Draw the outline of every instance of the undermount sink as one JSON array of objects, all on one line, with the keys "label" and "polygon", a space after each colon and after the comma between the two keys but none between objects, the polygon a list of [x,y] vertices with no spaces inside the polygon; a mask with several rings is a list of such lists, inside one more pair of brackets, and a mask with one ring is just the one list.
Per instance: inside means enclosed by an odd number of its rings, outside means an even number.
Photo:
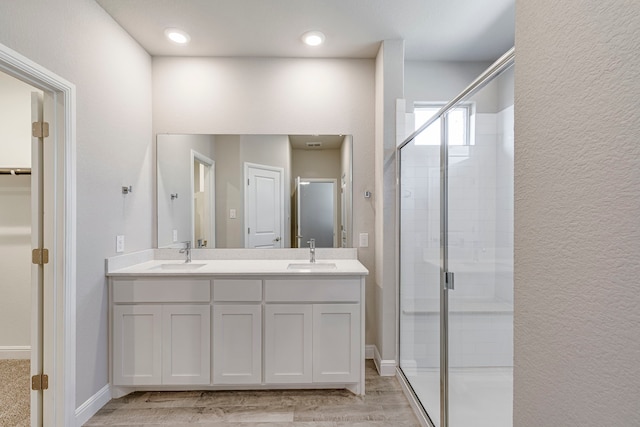
[{"label": "undermount sink", "polygon": [[156,266],[152,267],[152,269],[171,270],[194,270],[200,268],[206,264],[200,263],[164,263]]},{"label": "undermount sink", "polygon": [[313,263],[307,262],[309,263],[290,263],[287,268],[288,270],[307,271],[330,270],[337,269],[336,264],[332,263]]}]

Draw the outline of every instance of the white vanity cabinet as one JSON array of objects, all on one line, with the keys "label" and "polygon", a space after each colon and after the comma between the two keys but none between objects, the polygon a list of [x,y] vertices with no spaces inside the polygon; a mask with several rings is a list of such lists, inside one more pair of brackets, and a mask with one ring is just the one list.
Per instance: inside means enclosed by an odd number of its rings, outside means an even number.
[{"label": "white vanity cabinet", "polygon": [[360,350],[360,306],[356,304],[314,304],[313,309],[313,382],[318,383],[347,383],[359,381],[362,360],[364,356]]},{"label": "white vanity cabinet", "polygon": [[283,279],[265,280],[265,383],[350,383],[357,382],[361,379],[364,356],[362,346],[361,315],[361,280],[356,278],[328,279]]},{"label": "white vanity cabinet", "polygon": [[312,382],[312,305],[306,304],[266,304],[265,309],[265,383],[280,384],[286,383],[295,384]]},{"label": "white vanity cabinet", "polygon": [[244,264],[238,263],[238,272],[215,273],[214,267],[229,268],[226,264],[212,264],[210,273],[202,274],[208,267],[198,267],[198,274],[185,271],[150,275],[154,264],[138,271],[133,267],[124,272],[117,272],[110,277],[110,335],[112,396],[119,397],[136,390],[183,390],[196,388],[202,390],[336,387],[347,388],[357,394],[364,394],[364,274],[359,263],[343,274],[290,273],[285,266],[276,268],[266,261],[262,266],[264,272],[246,272]]},{"label": "white vanity cabinet", "polygon": [[244,384],[261,384],[262,380],[262,280],[250,279],[225,279],[213,281],[213,384],[239,385]]},{"label": "white vanity cabinet", "polygon": [[160,384],[162,377],[161,355],[162,351],[162,307],[158,305],[117,305],[113,307],[112,333],[113,385],[145,385]]},{"label": "white vanity cabinet", "polygon": [[117,386],[156,385],[201,385],[210,383],[210,343],[211,329],[210,280],[134,279],[134,280],[112,280],[112,340],[113,384]]}]

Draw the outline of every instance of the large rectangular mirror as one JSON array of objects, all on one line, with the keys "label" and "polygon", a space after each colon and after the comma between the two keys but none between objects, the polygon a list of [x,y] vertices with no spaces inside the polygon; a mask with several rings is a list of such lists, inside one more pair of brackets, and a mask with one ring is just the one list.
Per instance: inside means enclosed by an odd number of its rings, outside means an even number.
[{"label": "large rectangular mirror", "polygon": [[311,238],[315,239],[317,247],[352,247],[352,137],[348,135],[217,135],[192,134],[157,134],[157,238],[159,248],[178,247],[189,241],[194,248],[284,248],[307,247]]}]

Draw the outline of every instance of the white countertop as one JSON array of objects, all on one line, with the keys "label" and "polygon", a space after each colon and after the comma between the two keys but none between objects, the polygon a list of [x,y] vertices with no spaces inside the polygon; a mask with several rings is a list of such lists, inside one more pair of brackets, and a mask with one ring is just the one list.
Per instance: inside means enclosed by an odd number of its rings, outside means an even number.
[{"label": "white countertop", "polygon": [[[186,267],[183,260],[159,260],[155,259],[139,263],[122,268],[107,271],[106,275],[111,277],[144,276],[156,277],[169,276],[179,276],[202,277],[238,275],[247,276],[311,276],[315,277],[338,276],[359,276],[368,275],[368,271],[357,259],[318,259],[315,266],[309,264],[308,260],[294,259],[287,259],[223,260],[213,260],[193,259],[190,267]],[[323,268],[327,264],[334,264],[336,268]],[[289,269],[290,264],[294,264],[297,268]]]}]

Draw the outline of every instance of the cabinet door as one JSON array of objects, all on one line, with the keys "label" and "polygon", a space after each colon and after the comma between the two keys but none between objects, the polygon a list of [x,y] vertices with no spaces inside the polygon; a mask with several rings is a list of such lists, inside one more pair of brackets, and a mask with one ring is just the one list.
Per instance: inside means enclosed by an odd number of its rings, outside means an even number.
[{"label": "cabinet door", "polygon": [[363,362],[360,347],[360,306],[356,304],[315,304],[313,308],[313,382],[358,382],[360,378],[360,367]]},{"label": "cabinet door", "polygon": [[262,306],[257,304],[250,304],[244,305],[236,304],[228,305],[214,304],[213,309],[213,384],[260,384],[262,380]]},{"label": "cabinet door", "polygon": [[161,306],[157,305],[134,306],[130,305],[114,305],[113,310],[113,385],[156,385],[161,383],[161,331],[162,327],[161,314]]},{"label": "cabinet door", "polygon": [[162,384],[172,385],[191,384],[210,384],[210,367],[211,363],[210,352],[210,305],[163,305],[162,310],[162,347],[163,351],[162,370]]},{"label": "cabinet door", "polygon": [[265,383],[311,383],[312,377],[312,306],[307,304],[266,304],[265,309]]}]

